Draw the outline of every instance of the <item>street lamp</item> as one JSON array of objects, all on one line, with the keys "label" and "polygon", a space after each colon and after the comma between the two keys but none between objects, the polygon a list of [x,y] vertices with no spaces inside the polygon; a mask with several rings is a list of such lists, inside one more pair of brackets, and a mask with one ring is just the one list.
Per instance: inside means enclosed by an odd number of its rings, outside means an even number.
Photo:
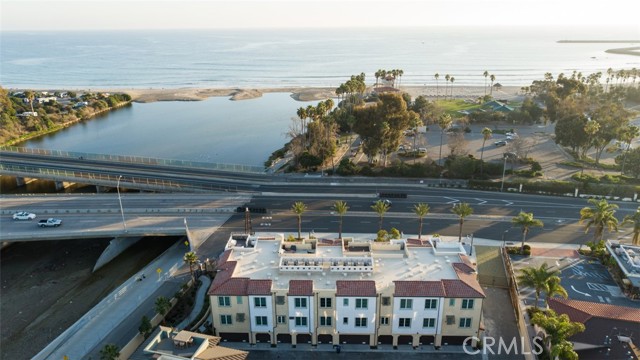
[{"label": "street lamp", "polygon": [[127,231],[125,219],[124,215],[122,202],[120,193],[119,188],[119,184],[122,177],[122,175],[120,175],[117,180],[117,191],[119,203],[122,219],[124,231],[126,233]]},{"label": "street lamp", "polygon": [[507,233],[508,233],[510,229],[507,229],[503,232],[502,237],[503,249],[505,246],[505,237]]}]

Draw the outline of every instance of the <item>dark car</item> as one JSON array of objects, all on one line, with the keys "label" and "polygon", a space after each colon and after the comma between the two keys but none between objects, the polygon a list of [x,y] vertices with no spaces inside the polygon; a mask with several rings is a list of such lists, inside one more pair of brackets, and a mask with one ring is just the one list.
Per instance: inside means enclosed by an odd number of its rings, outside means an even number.
[{"label": "dark car", "polygon": [[503,140],[498,141],[494,142],[494,145],[497,147],[505,146],[507,145],[507,141]]}]

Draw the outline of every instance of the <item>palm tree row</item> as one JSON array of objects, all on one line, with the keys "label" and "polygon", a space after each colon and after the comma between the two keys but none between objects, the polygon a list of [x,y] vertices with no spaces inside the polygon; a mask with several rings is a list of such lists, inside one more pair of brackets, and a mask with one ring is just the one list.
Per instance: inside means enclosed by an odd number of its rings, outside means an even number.
[{"label": "palm tree row", "polygon": [[484,71],[483,74],[483,75],[485,79],[484,92],[485,97],[486,95],[486,91],[487,87],[486,82],[487,82],[487,78],[489,78],[491,82],[490,91],[490,95],[492,95],[493,85],[494,82],[496,78],[495,75],[491,74],[490,75],[488,71]]},{"label": "palm tree row", "polygon": [[[606,86],[605,91],[607,91],[609,83],[615,81],[615,86],[621,85],[625,85],[627,80],[632,79],[632,86],[635,86],[636,82],[636,79],[640,76],[640,72],[635,68],[628,70],[620,69],[622,70],[614,71],[611,67],[607,71],[607,76],[605,80],[606,82]],[[612,88],[614,85],[612,83]],[[619,82],[622,81],[622,84]]]},{"label": "palm tree row", "polygon": [[[585,232],[588,232],[591,227],[595,227],[594,236],[595,243],[602,240],[604,230],[617,231],[618,227],[618,221],[615,217],[615,212],[618,206],[614,204],[610,204],[605,200],[590,199],[588,202],[594,207],[586,207],[580,210],[580,222],[585,224]],[[512,219],[512,224],[522,229],[521,251],[523,251],[527,236],[533,227],[543,227],[544,223],[540,219],[535,219],[533,214],[522,211]],[[458,240],[461,242],[465,218],[473,214],[474,210],[469,203],[455,203],[451,209],[452,213],[458,216],[459,224]],[[633,245],[640,245],[640,206],[633,215],[628,215],[623,219],[622,225],[633,225]],[[423,219],[432,211],[427,203],[418,203],[413,206],[413,211],[418,220],[418,236],[420,240],[423,232]],[[340,200],[333,203],[332,210],[340,217],[339,226],[339,238],[342,238],[343,218],[350,208],[345,201]],[[378,200],[370,208],[379,216],[379,230],[382,230],[384,216],[390,208],[389,202]],[[307,211],[307,206],[302,202],[295,202],[290,209],[297,216],[298,224],[298,239],[301,239],[301,222],[302,214]],[[192,262],[187,260],[187,256],[185,254],[185,262]]]},{"label": "palm tree row", "polygon": [[[455,81],[455,77],[451,75],[447,74],[445,76],[445,82],[446,80],[445,87],[445,99],[450,95],[453,99],[453,84]],[[439,91],[439,82],[440,74],[435,72],[434,77],[436,81],[436,97],[438,97]],[[450,82],[450,86],[451,84],[450,94],[449,94],[447,90],[447,86]]]},{"label": "palm tree row", "polygon": [[384,79],[388,77],[386,76],[390,76],[392,80],[392,87],[395,87],[395,81],[397,78],[401,80],[402,75],[403,76],[404,72],[402,69],[398,69],[388,70],[380,69],[374,73],[375,79],[376,77],[376,84],[375,82],[376,87],[378,84],[378,79]]}]

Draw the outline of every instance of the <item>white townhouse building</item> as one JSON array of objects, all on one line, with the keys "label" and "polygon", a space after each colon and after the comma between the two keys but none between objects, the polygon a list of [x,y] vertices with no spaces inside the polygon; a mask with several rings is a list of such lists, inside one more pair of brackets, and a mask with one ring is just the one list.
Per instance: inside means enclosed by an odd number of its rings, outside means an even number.
[{"label": "white townhouse building", "polygon": [[367,344],[374,348],[380,344],[403,345],[428,345],[461,344],[468,336],[482,337],[482,304],[485,296],[477,279],[475,259],[467,254],[465,246],[456,241],[446,242],[439,239],[406,239],[378,242],[365,238],[321,239],[287,242],[282,234],[263,234],[254,236],[235,236],[229,242],[217,265],[217,274],[209,290],[213,328],[216,335],[227,341],[266,342],[274,346],[286,344]]}]

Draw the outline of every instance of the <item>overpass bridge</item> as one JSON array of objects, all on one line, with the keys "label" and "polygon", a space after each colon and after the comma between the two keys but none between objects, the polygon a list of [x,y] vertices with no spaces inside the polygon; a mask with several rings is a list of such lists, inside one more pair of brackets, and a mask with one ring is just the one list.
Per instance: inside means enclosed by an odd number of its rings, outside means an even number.
[{"label": "overpass bridge", "polygon": [[141,157],[80,153],[53,150],[13,147],[1,147],[0,152],[0,175],[15,176],[19,178],[32,178],[52,180],[58,182],[73,182],[113,188],[119,185],[124,188],[156,191],[185,192],[243,192],[291,190],[293,188],[304,188],[305,193],[311,185],[322,185],[323,189],[316,187],[316,191],[326,193],[326,187],[331,187],[331,192],[340,192],[339,187],[350,188],[344,192],[351,193],[354,188],[366,185],[394,188],[402,186],[420,188],[431,186],[440,186],[458,188],[467,188],[467,182],[463,180],[431,179],[420,180],[395,178],[391,181],[383,179],[348,177],[323,177],[319,175],[285,174],[267,174],[262,167],[254,166],[211,163]]}]

